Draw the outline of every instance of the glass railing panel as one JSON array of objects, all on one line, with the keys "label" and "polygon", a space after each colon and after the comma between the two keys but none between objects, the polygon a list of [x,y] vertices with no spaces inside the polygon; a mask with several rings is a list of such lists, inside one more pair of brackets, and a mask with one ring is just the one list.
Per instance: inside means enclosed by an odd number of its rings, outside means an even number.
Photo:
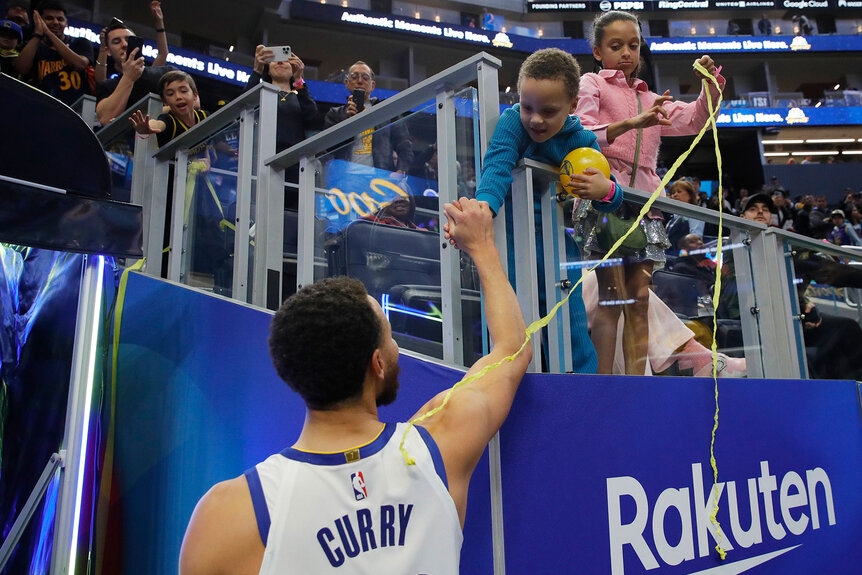
[{"label": "glass railing panel", "polygon": [[[442,359],[442,333],[438,189],[436,142],[436,108],[431,105],[383,127],[368,131],[316,159],[315,214],[315,276],[347,275],[362,280],[369,294],[379,302],[392,323],[394,337],[402,347]],[[384,148],[390,153],[386,158],[374,152]],[[285,237],[290,237],[286,226]]]},{"label": "glass railing panel", "polygon": [[862,346],[858,345],[862,337],[862,252],[857,248],[833,249],[831,245],[788,234],[782,236],[785,256],[789,269],[788,278],[794,310],[794,325],[810,379],[843,379],[862,380]]},{"label": "glass railing panel", "polygon": [[174,194],[182,194],[184,199],[182,246],[181,280],[188,285],[230,296],[233,282],[234,239],[237,202],[237,181],[239,154],[238,142],[239,121],[235,121],[211,137],[187,150],[187,163],[181,188],[172,190]]},{"label": "glass railing panel", "polygon": [[118,201],[127,202],[131,201],[132,180],[134,165],[134,151],[136,135],[130,123],[128,128],[115,136],[103,145],[110,169],[112,189],[112,198]]},{"label": "glass railing panel", "polygon": [[[481,147],[479,137],[479,110],[478,91],[473,88],[467,88],[454,95],[455,119],[455,131],[457,166],[457,197],[475,198],[477,173],[481,170]],[[459,261],[461,295],[462,332],[464,355],[464,365],[469,366],[488,352],[489,343],[483,319],[478,272],[472,260],[466,253],[459,252]]]},{"label": "glass railing panel", "polygon": [[[710,376],[712,367],[713,313],[716,309],[719,376],[744,377],[750,372],[747,361],[758,367],[751,373],[759,375],[762,351],[756,314],[750,312],[756,306],[748,225],[737,218],[726,217],[721,255],[717,254],[718,233],[717,214],[664,198],[639,227],[640,241],[629,241],[594,271],[589,271],[605,256],[613,242],[636,220],[648,194],[630,193],[622,209],[611,216],[593,209],[591,205],[563,194],[542,208],[542,217],[536,217],[537,270],[539,301],[538,314],[545,315],[556,301],[542,301],[547,291],[544,267],[559,262],[560,271],[555,280],[574,284],[583,277],[580,296],[586,313],[581,316],[580,303],[570,303],[574,310],[568,319],[573,334],[558,353],[570,355],[574,372],[588,371],[591,353],[596,352],[599,373]],[[540,197],[559,192],[554,171],[533,169],[533,187],[538,215]],[[543,366],[555,365],[553,353],[543,346]],[[722,287],[717,303],[712,296],[718,269]],[[593,349],[583,349],[583,335],[588,328]],[[553,340],[548,330],[559,329],[553,321],[542,337]],[[565,297],[569,291],[557,291],[557,298]],[[562,322],[563,307],[554,322]]]}]

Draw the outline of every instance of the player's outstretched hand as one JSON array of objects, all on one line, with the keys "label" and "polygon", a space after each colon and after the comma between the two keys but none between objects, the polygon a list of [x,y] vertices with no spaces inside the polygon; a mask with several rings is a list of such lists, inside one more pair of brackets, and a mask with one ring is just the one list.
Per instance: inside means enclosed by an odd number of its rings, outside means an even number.
[{"label": "player's outstretched hand", "polygon": [[469,253],[488,247],[494,247],[493,214],[487,202],[474,199],[462,198],[451,203],[445,204],[444,210],[448,220],[444,227],[444,236],[452,245]]}]

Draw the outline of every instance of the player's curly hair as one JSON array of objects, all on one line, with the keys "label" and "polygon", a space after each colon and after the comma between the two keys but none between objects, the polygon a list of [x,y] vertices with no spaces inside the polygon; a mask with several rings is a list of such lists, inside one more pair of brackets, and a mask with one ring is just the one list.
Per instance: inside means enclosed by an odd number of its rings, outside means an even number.
[{"label": "player's curly hair", "polygon": [[382,325],[374,309],[368,302],[366,289],[360,281],[345,277],[325,278],[314,284],[304,287],[284,302],[271,321],[269,341],[270,354],[277,373],[288,385],[302,397],[309,408],[319,410],[330,409],[343,402],[361,396],[365,374],[373,353],[380,345]]},{"label": "player's curly hair", "polygon": [[522,81],[526,78],[541,80],[559,80],[563,81],[568,96],[573,100],[578,96],[580,77],[580,68],[578,63],[572,55],[557,48],[548,48],[539,50],[531,54],[523,63],[520,69],[518,79],[518,88],[519,92]]}]

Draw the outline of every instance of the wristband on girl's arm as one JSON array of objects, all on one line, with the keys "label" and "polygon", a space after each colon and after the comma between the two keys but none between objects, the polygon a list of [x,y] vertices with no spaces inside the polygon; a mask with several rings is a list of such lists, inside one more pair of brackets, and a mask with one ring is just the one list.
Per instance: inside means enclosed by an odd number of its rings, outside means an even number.
[{"label": "wristband on girl's arm", "polygon": [[616,189],[616,185],[614,181],[611,181],[611,187],[609,193],[602,199],[599,201],[606,202],[610,202],[613,198],[615,195]]}]

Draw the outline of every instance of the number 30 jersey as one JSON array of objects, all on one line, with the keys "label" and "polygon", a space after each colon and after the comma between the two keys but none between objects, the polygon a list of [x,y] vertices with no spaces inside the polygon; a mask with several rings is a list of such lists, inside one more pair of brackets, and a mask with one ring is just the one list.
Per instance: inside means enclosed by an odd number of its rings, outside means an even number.
[{"label": "number 30 jersey", "polygon": [[445,470],[436,443],[424,427],[411,427],[405,445],[416,465],[407,466],[398,447],[408,424],[386,424],[379,436],[369,444],[345,452],[327,453],[305,452],[290,448],[270,457],[245,473],[251,493],[261,538],[266,548],[260,574],[268,575],[337,573],[387,575],[453,575],[458,573],[462,533],[456,509],[447,488]]}]

